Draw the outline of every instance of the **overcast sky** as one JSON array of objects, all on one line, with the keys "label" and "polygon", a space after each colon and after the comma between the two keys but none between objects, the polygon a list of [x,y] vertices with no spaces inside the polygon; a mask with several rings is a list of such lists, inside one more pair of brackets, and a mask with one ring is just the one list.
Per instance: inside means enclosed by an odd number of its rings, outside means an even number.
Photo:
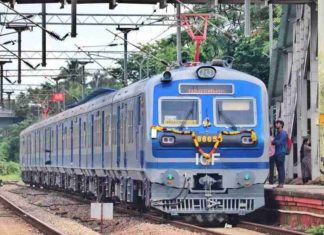
[{"label": "overcast sky", "polygon": [[[93,45],[104,45],[110,43],[114,40],[114,36],[104,29],[108,28],[116,33],[116,26],[112,26],[108,27],[104,26],[78,26],[77,30],[78,36],[75,38],[68,37],[64,42],[57,41],[51,37],[47,37],[47,50],[77,50],[75,44],[80,46]],[[78,13],[100,13],[137,14],[152,14],[154,9],[158,9],[155,14],[174,14],[174,8],[171,4],[165,9],[159,9],[157,5],[142,5],[120,4],[113,10],[109,10],[108,4],[80,4],[78,7]],[[157,38],[159,39],[165,37],[176,31],[176,28],[174,27],[166,31],[167,27],[165,26],[144,26],[138,31],[134,31],[129,34],[129,41],[135,43],[135,44],[148,42],[165,31],[162,35]],[[22,33],[22,50],[41,50],[41,30],[36,27],[32,32],[27,31]],[[37,4],[27,5],[20,5],[16,4],[15,9],[20,12],[34,12],[38,13],[41,12],[41,5]],[[47,4],[47,12],[70,13],[70,5],[66,5],[64,9],[60,9],[60,4]],[[69,25],[65,26],[58,26],[48,25],[48,29],[57,32],[62,36],[69,32],[71,27]],[[65,65],[67,63],[62,60],[47,60],[48,64],[46,68],[58,68]],[[47,79],[38,77],[36,78],[23,78],[22,83],[34,84],[43,82]],[[117,47],[105,48],[101,47],[95,48],[83,48],[90,50],[123,50],[123,45]],[[17,34],[7,36],[2,36],[0,39],[0,43],[13,39],[13,40],[17,39]],[[5,69],[17,69],[17,64],[14,60],[13,63],[5,65]],[[105,66],[112,66],[113,61],[99,61]],[[98,64],[88,64],[86,68],[99,68]],[[12,50],[17,50],[17,44],[15,45],[5,45]],[[30,60],[29,62],[35,65],[41,62],[40,60]],[[4,27],[1,29],[2,33],[12,32]],[[7,11],[6,7],[1,6],[0,11],[5,12]],[[123,43],[123,40],[118,39],[113,42],[116,43]],[[129,50],[134,50],[136,49],[129,45]],[[28,68],[23,63],[22,68]],[[5,86],[6,89],[10,87]]]}]

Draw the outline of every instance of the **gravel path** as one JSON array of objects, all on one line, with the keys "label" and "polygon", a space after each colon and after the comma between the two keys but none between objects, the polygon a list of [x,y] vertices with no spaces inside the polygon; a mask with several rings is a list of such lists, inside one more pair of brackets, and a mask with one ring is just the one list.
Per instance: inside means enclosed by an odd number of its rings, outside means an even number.
[{"label": "gravel path", "polygon": [[0,229],[1,235],[32,235],[43,234],[29,224],[25,222],[25,221],[18,217],[11,211],[0,204]]},{"label": "gravel path", "polygon": [[[42,207],[32,204],[27,200],[31,198],[36,199],[41,196],[47,199],[44,195],[31,195],[34,193],[30,193],[29,197],[24,194],[19,194],[11,193],[15,190],[19,192],[26,189],[22,187],[18,187],[14,185],[4,185],[0,190],[0,194],[7,198],[9,200],[17,205],[22,209],[28,212],[40,220],[44,222],[49,224],[64,234],[71,235],[83,235],[85,234],[90,235],[94,235],[98,234],[90,229],[70,219],[66,218],[62,218],[56,215],[49,212]],[[33,190],[29,189],[28,192]]]}]

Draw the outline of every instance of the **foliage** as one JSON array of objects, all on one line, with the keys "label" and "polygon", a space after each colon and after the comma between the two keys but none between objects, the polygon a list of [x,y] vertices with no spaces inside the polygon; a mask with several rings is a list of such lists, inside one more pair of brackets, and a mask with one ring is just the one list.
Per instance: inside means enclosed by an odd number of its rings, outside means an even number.
[{"label": "foliage", "polygon": [[324,225],[318,225],[320,226],[313,227],[307,230],[306,232],[311,234],[314,235],[323,235],[324,233]]},{"label": "foliage", "polygon": [[[233,68],[250,74],[259,78],[267,84],[269,73],[269,19],[268,8],[257,5],[252,5],[251,10],[251,24],[252,32],[250,37],[245,37],[244,32],[244,13],[243,6],[232,4],[227,5],[219,4],[215,12],[216,15],[220,15],[223,17],[210,18],[208,28],[207,39],[202,43],[201,47],[200,60],[203,62],[211,61],[216,58],[221,58],[229,56],[234,58]],[[142,52],[130,55],[128,59],[128,84],[132,83],[141,79],[140,72],[145,75],[141,78],[150,77],[150,75],[163,72],[167,67],[164,62],[171,64],[176,60],[176,37],[173,33],[170,37],[142,46]],[[194,43],[189,37],[186,32],[182,32],[182,42],[183,52],[189,53],[189,61],[193,61],[194,49]],[[117,67],[110,70],[112,78],[120,84],[122,84],[123,70],[123,58],[116,62]],[[280,17],[282,13],[281,6],[275,4],[274,9],[274,41],[275,43],[279,32]],[[194,7],[195,12],[205,13],[210,11],[210,7]]]},{"label": "foliage", "polygon": [[[46,82],[46,83],[42,84],[40,88],[33,88],[35,89],[29,88],[26,93],[21,92],[21,93],[17,96],[15,104],[14,109],[16,116],[24,118],[32,118],[37,117],[41,114],[42,110],[42,108],[47,107],[49,104],[50,97],[53,92],[53,88],[50,83]],[[54,110],[51,112],[54,113]]]},{"label": "foliage", "polygon": [[20,173],[20,168],[18,163],[10,161],[11,162],[8,162],[0,161],[0,175],[19,175]]},{"label": "foliage", "polygon": [[18,162],[19,160],[19,136],[20,132],[31,124],[34,120],[32,119],[27,119],[17,124],[13,124],[3,129],[1,129],[0,146],[0,161],[11,161]]},{"label": "foliage", "polygon": [[0,176],[0,180],[7,181],[21,181],[21,174],[19,173],[17,174],[1,175]]}]

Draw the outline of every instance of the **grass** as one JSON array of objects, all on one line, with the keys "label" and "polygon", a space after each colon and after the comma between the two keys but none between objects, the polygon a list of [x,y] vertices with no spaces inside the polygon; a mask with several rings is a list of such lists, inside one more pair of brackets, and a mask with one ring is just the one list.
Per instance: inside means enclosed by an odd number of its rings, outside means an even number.
[{"label": "grass", "polygon": [[20,174],[9,174],[7,175],[0,175],[0,180],[7,181],[21,181],[21,177]]}]

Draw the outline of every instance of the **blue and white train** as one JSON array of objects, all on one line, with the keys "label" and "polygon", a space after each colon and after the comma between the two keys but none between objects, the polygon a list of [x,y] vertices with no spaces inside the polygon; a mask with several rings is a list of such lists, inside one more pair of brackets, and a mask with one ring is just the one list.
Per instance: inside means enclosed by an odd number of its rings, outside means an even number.
[{"label": "blue and white train", "polygon": [[62,188],[82,193],[88,193],[101,198],[117,198],[121,201],[136,203],[146,207],[152,207],[171,215],[189,215],[201,219],[222,221],[231,216],[248,214],[264,205],[264,185],[268,172],[268,110],[267,91],[262,81],[250,75],[220,66],[206,65],[200,65],[189,67],[180,67],[138,82],[116,91],[107,90],[89,101],[30,126],[20,134],[20,157],[23,182],[33,185]]}]

